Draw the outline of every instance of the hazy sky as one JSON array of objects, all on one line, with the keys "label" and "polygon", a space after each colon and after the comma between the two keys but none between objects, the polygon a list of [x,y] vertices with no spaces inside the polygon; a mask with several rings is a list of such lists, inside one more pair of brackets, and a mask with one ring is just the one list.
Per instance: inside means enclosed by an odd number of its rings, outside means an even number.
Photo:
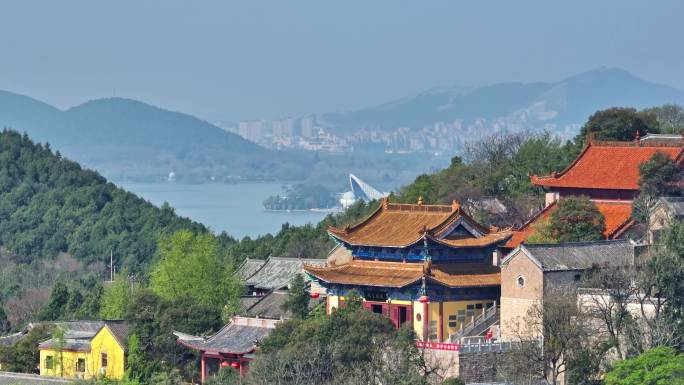
[{"label": "hazy sky", "polygon": [[0,0],[0,89],[23,93],[65,109],[90,99],[115,95],[138,99],[166,108],[192,113],[208,119],[236,120],[354,109],[406,96],[432,87],[446,85],[483,85],[503,81],[551,81],[601,66],[620,67],[646,79],[684,89],[684,22],[684,1],[634,1],[618,0],[564,1],[401,1],[397,0],[291,1],[191,1],[187,0],[73,1]]}]

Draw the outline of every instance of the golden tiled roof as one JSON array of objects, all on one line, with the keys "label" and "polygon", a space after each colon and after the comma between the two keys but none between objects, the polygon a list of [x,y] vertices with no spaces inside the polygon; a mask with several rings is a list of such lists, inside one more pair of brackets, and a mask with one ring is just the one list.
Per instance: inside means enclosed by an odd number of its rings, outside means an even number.
[{"label": "golden tiled roof", "polygon": [[[329,233],[336,238],[346,243],[353,245],[388,247],[406,247],[416,243],[427,236],[448,246],[459,247],[486,246],[505,239],[510,233],[506,231],[500,232],[488,229],[478,224],[463,211],[459,204],[455,202],[450,205],[434,205],[389,203],[385,198],[382,203],[376,211],[359,224],[341,229],[332,227],[328,229]],[[455,222],[463,220],[470,227],[482,235],[480,237],[459,239],[448,239],[442,238]]]},{"label": "golden tiled roof", "polygon": [[[423,263],[412,263],[356,260],[342,266],[322,267],[305,265],[304,270],[322,281],[330,283],[350,285],[392,287],[404,287],[422,279],[424,272]],[[465,287],[494,286],[500,284],[500,273],[498,268],[487,264],[477,263],[467,263],[449,262],[449,263],[434,263],[426,274],[426,279],[451,287]]]}]

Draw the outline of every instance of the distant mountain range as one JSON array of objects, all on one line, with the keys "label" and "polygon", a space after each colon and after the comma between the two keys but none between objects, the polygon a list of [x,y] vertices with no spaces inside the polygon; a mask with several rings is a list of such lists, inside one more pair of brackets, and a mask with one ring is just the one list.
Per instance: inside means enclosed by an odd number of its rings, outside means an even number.
[{"label": "distant mountain range", "polygon": [[315,115],[315,119],[328,130],[336,135],[347,136],[359,131],[372,129],[387,132],[402,128],[417,129],[432,126],[439,122],[449,124],[456,122],[464,134],[472,133],[488,135],[495,131],[505,129],[509,131],[546,128],[565,136],[574,135],[575,131],[595,111],[614,106],[623,106],[641,108],[671,103],[684,104],[684,91],[643,80],[621,69],[608,68],[585,72],[554,83],[502,83],[478,88],[448,87],[433,89],[418,95],[373,107],[347,112]]},{"label": "distant mountain range", "polygon": [[302,151],[278,151],[265,148],[207,122],[186,114],[165,110],[131,99],[111,98],[94,100],[66,110],[61,110],[32,98],[0,90],[0,126],[27,133],[32,140],[43,143],[48,142],[53,150],[58,150],[62,155],[98,171],[113,181],[165,181],[172,171],[181,182],[302,181],[324,184],[334,191],[345,187],[349,172],[356,173],[381,186],[396,187],[410,182],[417,174],[443,167],[449,159],[432,159],[418,155],[390,155],[382,153],[350,154],[331,154]]},{"label": "distant mountain range", "polygon": [[[329,148],[354,148],[354,153],[315,153],[300,150],[278,151],[263,147],[205,121],[186,114],[169,111],[130,99],[112,98],[94,100],[66,110],[61,110],[32,98],[0,90],[0,126],[27,133],[35,141],[48,143],[67,157],[96,170],[112,180],[158,181],[174,171],[179,180],[195,182],[252,180],[305,181],[325,184],[333,190],[343,187],[349,173],[354,173],[371,183],[388,190],[409,182],[418,174],[448,165],[448,158],[459,152],[464,143],[505,130],[510,132],[545,128],[567,137],[571,137],[594,111],[612,106],[648,107],[668,103],[684,104],[684,91],[646,81],[618,69],[601,69],[580,74],[556,83],[504,83],[478,88],[449,87],[430,90],[415,96],[374,107],[349,112],[320,114],[309,117],[306,130],[304,120],[299,118],[290,132],[290,143],[308,143],[311,147],[331,140]],[[435,159],[434,153],[444,154]]]},{"label": "distant mountain range", "polygon": [[119,98],[98,99],[63,111],[31,98],[0,90],[0,126],[27,133],[35,141],[46,142],[69,158],[94,168],[111,178],[122,179],[129,177],[142,180],[164,179],[171,171],[187,179],[206,181],[218,177],[225,179],[303,179],[306,175],[301,166],[302,160],[288,153],[269,150],[190,115],[164,110],[138,101]]}]

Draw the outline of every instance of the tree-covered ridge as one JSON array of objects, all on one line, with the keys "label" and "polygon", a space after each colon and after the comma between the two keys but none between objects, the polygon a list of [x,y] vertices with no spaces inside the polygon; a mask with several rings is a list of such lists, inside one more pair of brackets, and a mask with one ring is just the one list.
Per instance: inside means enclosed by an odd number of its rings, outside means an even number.
[{"label": "tree-covered ridge", "polygon": [[[454,157],[450,166],[436,173],[419,175],[414,182],[404,187],[393,199],[403,202],[415,203],[420,196],[427,203],[449,203],[454,199],[459,201],[482,222],[505,226],[515,225],[525,221],[540,206],[542,189],[531,184],[530,175],[547,175],[555,171],[561,171],[573,161],[582,149],[590,135],[601,140],[628,141],[634,139],[637,134],[643,136],[649,133],[684,134],[684,109],[677,105],[666,105],[642,110],[618,107],[598,111],[591,116],[573,140],[564,142],[549,132],[512,134],[500,133],[470,145],[463,157]],[[508,209],[505,213],[493,214],[487,210],[486,201],[494,197]]]},{"label": "tree-covered ridge", "polygon": [[178,217],[168,205],[159,208],[136,196],[117,187],[94,171],[84,169],[76,163],[63,158],[59,152],[54,153],[48,145],[35,144],[25,135],[6,129],[0,133],[0,244],[14,254],[16,258],[23,262],[54,257],[61,252],[69,253],[82,262],[106,261],[110,251],[114,252],[120,268],[127,267],[133,272],[139,271],[152,260],[155,254],[157,236],[185,228],[195,232],[207,232],[204,226],[185,218]]}]

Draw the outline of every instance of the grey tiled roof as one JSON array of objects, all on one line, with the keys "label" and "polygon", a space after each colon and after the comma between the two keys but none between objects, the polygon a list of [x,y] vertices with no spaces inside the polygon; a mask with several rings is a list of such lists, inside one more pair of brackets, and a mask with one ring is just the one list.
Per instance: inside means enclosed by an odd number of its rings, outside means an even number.
[{"label": "grey tiled roof", "polygon": [[262,298],[262,296],[249,295],[245,295],[240,298],[241,311],[242,310],[244,311],[250,308]]},{"label": "grey tiled roof", "polygon": [[550,244],[525,244],[521,246],[524,251],[536,259],[542,266],[542,270],[547,271],[580,270],[589,269],[595,266],[625,266],[633,264],[635,249],[633,245],[627,240],[615,240],[613,241],[603,241],[570,243]]},{"label": "grey tiled roof", "polygon": [[[245,310],[244,315],[248,317],[254,317],[274,319],[284,319],[291,318],[291,314],[282,309],[283,304],[287,301],[289,292],[277,290],[271,292],[264,296],[260,297],[255,297],[259,299],[250,307]],[[324,299],[320,298],[316,300],[310,298],[309,305],[309,309],[312,309]]]},{"label": "grey tiled roof", "polygon": [[178,342],[195,350],[224,353],[242,354],[252,352],[255,348],[256,344],[264,338],[273,330],[272,328],[238,325],[231,323],[223,328],[216,334],[207,338],[199,337],[176,332],[174,333],[178,338]]},{"label": "grey tiled roof", "polygon": [[661,203],[665,205],[675,216],[680,217],[684,216],[684,197],[662,197],[660,199]]},{"label": "grey tiled roof", "polygon": [[[56,323],[55,325],[64,329],[64,344],[62,347],[65,349],[77,351],[90,351],[90,342],[105,323],[104,321],[67,321]],[[60,348],[60,342],[53,338],[39,344],[39,348],[46,349],[55,349]]]},{"label": "grey tiled roof", "polygon": [[107,326],[121,346],[125,349],[127,349],[128,338],[130,333],[131,328],[129,324],[123,321],[109,321],[109,320],[105,322]]},{"label": "grey tiled roof", "polygon": [[12,346],[20,340],[27,334],[23,332],[18,332],[13,334],[2,336],[0,336],[0,347],[3,346]]},{"label": "grey tiled roof", "polygon": [[303,273],[303,263],[318,265],[324,266],[326,261],[322,259],[308,259],[288,258],[270,257],[262,267],[248,278],[244,282],[246,286],[252,286],[259,289],[270,290],[285,288],[297,273]]},{"label": "grey tiled roof", "polygon": [[266,262],[266,260],[254,259],[247,258],[240,266],[236,271],[235,274],[238,278],[242,280],[246,280],[257,272]]}]

